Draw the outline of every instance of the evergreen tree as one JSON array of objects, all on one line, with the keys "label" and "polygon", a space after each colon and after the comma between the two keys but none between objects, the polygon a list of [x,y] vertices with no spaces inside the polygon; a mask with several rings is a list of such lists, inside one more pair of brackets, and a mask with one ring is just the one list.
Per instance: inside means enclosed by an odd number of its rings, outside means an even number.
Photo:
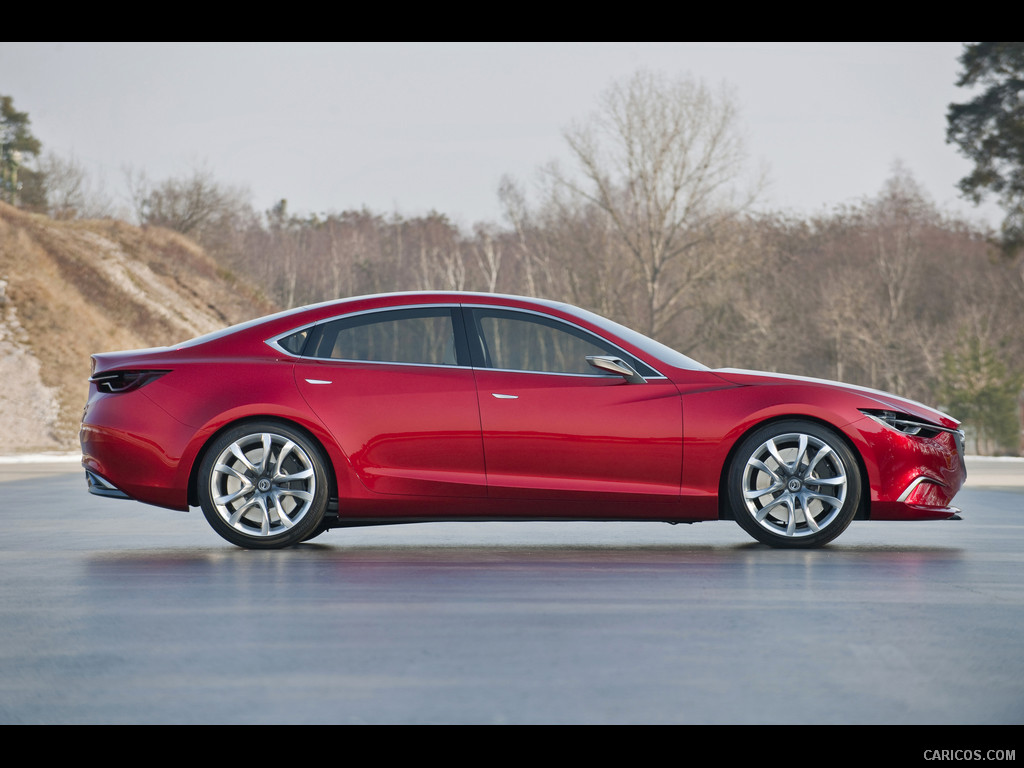
[{"label": "evergreen tree", "polygon": [[45,193],[42,175],[26,165],[40,153],[41,142],[31,134],[29,127],[30,120],[26,112],[17,112],[13,105],[13,99],[8,96],[0,96],[0,200],[16,205],[24,205],[28,207],[45,207]]},{"label": "evergreen tree", "polygon": [[1013,252],[1024,246],[1024,42],[977,42],[967,44],[959,60],[963,68],[957,83],[959,87],[980,88],[984,89],[968,103],[950,105],[947,117],[947,141],[958,145],[962,153],[975,163],[974,171],[959,182],[959,188],[966,197],[977,203],[988,193],[996,194],[1005,213],[1002,229],[1005,250]]},{"label": "evergreen tree", "polygon": [[1020,437],[1018,410],[1018,397],[1023,382],[1021,376],[1011,370],[1004,361],[1004,356],[975,336],[967,334],[960,337],[955,347],[946,353],[939,388],[942,405],[962,420],[969,438],[974,444],[972,448],[983,455],[1017,454]]}]

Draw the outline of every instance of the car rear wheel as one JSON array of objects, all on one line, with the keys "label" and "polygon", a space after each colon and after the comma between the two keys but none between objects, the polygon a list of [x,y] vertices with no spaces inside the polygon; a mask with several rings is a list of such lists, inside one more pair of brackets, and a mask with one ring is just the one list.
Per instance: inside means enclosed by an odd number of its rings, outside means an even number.
[{"label": "car rear wheel", "polygon": [[278,422],[245,423],[224,433],[209,447],[200,466],[198,496],[206,519],[219,535],[238,546],[253,549],[268,549],[288,547],[311,537],[320,526],[328,504],[328,485],[323,456],[318,446],[302,433]]},{"label": "car rear wheel", "polygon": [[730,466],[727,481],[728,500],[737,523],[758,541],[775,547],[808,548],[820,546],[834,539],[848,527],[859,507],[862,483],[858,463],[848,445],[833,431],[815,423],[804,421],[784,421],[768,425],[751,434],[740,446]]}]

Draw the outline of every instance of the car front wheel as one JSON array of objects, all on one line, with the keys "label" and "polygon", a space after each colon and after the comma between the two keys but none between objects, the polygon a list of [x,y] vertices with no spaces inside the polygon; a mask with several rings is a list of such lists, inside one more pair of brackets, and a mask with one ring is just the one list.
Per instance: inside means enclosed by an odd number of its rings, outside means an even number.
[{"label": "car front wheel", "polygon": [[283,424],[267,422],[244,424],[229,430],[217,438],[207,451],[200,466],[198,493],[204,515],[216,532],[231,543],[249,549],[270,549],[288,547],[311,537],[320,526],[328,503],[328,485],[324,460],[318,446],[304,434]]},{"label": "car front wheel", "polygon": [[768,425],[751,434],[739,447],[731,464],[727,479],[728,501],[737,522],[755,539],[770,546],[789,548],[808,548],[820,546],[834,539],[846,529],[856,513],[860,500],[862,483],[857,461],[847,444],[832,430],[812,422],[802,421],[784,421]]}]

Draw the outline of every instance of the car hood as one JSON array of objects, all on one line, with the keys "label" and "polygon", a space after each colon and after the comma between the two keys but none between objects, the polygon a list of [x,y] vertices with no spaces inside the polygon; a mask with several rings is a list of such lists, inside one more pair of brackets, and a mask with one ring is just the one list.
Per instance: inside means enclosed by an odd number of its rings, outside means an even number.
[{"label": "car hood", "polygon": [[766,386],[786,384],[822,387],[846,392],[865,398],[865,407],[876,407],[905,413],[948,428],[955,428],[960,422],[941,411],[918,402],[883,391],[835,381],[808,377],[738,369],[714,369],[714,374],[731,383],[742,386]]}]

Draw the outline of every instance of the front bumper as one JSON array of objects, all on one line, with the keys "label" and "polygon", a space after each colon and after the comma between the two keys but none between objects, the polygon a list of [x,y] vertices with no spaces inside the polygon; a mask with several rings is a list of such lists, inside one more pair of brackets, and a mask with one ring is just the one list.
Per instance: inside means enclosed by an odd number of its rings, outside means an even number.
[{"label": "front bumper", "polygon": [[869,520],[913,520],[948,519],[960,515],[960,510],[951,503],[966,481],[963,434],[958,430],[946,427],[937,427],[925,436],[904,434],[871,417],[856,424],[856,438],[870,483],[870,501]]}]

